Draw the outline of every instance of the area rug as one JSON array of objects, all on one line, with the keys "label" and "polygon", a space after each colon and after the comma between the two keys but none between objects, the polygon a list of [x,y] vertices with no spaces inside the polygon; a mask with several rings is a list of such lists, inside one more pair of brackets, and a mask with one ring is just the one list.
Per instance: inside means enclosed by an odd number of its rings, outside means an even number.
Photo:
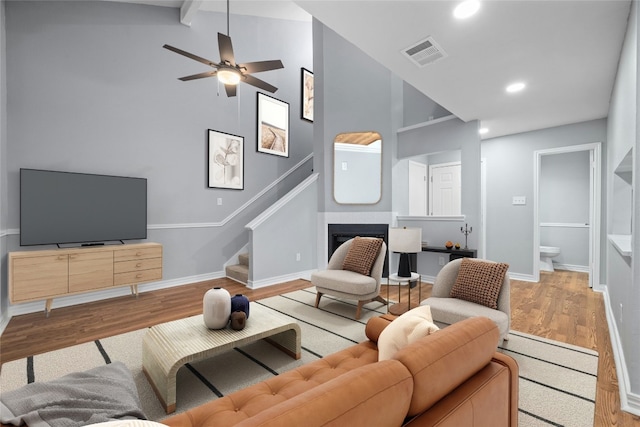
[{"label": "area rug", "polygon": [[[365,340],[364,327],[368,319],[386,313],[386,306],[376,302],[365,305],[361,320],[354,321],[355,302],[324,296],[318,309],[314,308],[315,292],[313,287],[254,302],[296,319],[302,330],[302,358],[294,360],[268,343],[260,341],[201,362],[187,365],[178,371],[177,384],[177,414],[199,405]],[[509,339],[499,350],[515,358],[520,366],[520,426],[592,426],[593,420],[597,363],[597,354],[589,350],[512,331]],[[142,408],[149,419],[161,422],[166,416],[141,369],[141,342],[146,328],[93,342],[83,344],[3,364],[0,374],[0,390],[8,391],[34,381],[47,381],[72,372],[86,370],[96,366],[114,361],[122,361],[132,371],[140,396]]]}]

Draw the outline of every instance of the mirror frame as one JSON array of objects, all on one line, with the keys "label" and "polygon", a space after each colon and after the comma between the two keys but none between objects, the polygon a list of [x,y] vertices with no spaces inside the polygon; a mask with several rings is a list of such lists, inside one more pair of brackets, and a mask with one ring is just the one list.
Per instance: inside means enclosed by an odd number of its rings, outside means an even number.
[{"label": "mirror frame", "polygon": [[[373,205],[379,203],[382,199],[382,192],[383,178],[382,180],[383,152],[382,145],[383,139],[381,134],[376,131],[359,131],[357,132],[341,132],[335,136],[332,142],[333,153],[332,170],[333,172],[332,177],[333,181],[332,196],[335,203],[342,205]],[[336,175],[336,143],[350,143],[356,145],[366,145],[379,140],[380,142],[380,151],[379,153],[380,169],[378,185],[378,196],[375,201],[357,202],[352,202],[338,201],[336,197],[336,186],[337,182]],[[349,135],[357,135],[360,134],[364,142],[369,141],[368,143],[364,144],[357,142],[348,142],[345,138]]]}]

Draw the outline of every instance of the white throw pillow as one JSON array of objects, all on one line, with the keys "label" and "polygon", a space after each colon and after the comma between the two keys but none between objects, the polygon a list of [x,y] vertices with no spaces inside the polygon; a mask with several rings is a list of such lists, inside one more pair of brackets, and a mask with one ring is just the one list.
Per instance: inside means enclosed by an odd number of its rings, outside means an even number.
[{"label": "white throw pillow", "polygon": [[434,324],[429,306],[420,306],[403,314],[389,324],[381,333],[377,341],[379,355],[378,359],[379,361],[391,359],[396,352],[415,341],[440,329]]}]

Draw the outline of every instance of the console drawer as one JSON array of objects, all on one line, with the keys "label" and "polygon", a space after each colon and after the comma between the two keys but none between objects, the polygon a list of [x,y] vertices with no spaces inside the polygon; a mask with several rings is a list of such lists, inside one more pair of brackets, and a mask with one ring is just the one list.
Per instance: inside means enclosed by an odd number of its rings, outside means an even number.
[{"label": "console drawer", "polygon": [[127,249],[119,249],[114,252],[114,262],[131,261],[140,259],[155,258],[162,258],[162,248],[160,245],[154,246],[142,247]]},{"label": "console drawer", "polygon": [[118,262],[114,263],[114,274],[122,273],[161,268],[162,266],[162,258],[151,258],[147,259],[143,259],[127,261]]},{"label": "console drawer", "polygon": [[114,285],[117,286],[138,284],[162,279],[162,268],[156,268],[154,269],[126,272],[114,274]]}]

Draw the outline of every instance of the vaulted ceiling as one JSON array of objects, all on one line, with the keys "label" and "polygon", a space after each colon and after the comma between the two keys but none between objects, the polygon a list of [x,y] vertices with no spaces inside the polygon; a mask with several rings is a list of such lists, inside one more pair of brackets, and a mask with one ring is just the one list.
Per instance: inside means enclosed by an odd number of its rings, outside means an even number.
[{"label": "vaulted ceiling", "polygon": [[[462,20],[454,18],[453,10],[459,1],[356,1],[305,0],[283,1],[260,0],[253,1],[237,0],[229,2],[231,13],[303,20],[311,15],[339,34],[450,112],[465,121],[477,119],[489,130],[482,138],[487,138],[606,117],[630,10],[630,0],[521,0],[481,0],[479,11],[472,17]],[[226,11],[227,1],[212,0],[119,0],[181,8],[182,21],[187,24],[198,10]],[[403,50],[431,36],[445,56],[424,66],[418,66],[403,54]],[[505,87],[514,82],[525,82],[525,89],[516,93],[508,93]]]}]

